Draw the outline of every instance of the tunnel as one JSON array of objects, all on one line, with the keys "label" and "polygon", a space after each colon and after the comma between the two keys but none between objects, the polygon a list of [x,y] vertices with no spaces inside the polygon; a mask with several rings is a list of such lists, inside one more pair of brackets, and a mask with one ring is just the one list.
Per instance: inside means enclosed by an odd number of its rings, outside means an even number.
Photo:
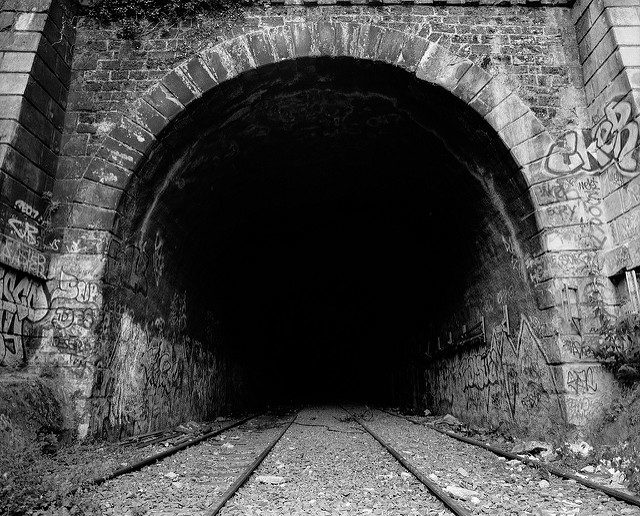
[{"label": "tunnel", "polygon": [[[165,341],[141,373],[144,383],[166,385],[162,394],[176,410],[182,402],[214,414],[269,405],[352,402],[424,410],[429,387],[424,376],[449,336],[483,317],[487,302],[507,291],[516,304],[533,304],[532,289],[523,271],[523,255],[535,252],[536,222],[524,179],[498,135],[475,110],[447,90],[390,65],[354,58],[302,58],[255,69],[218,85],[193,103],[164,131],[122,199],[107,267],[104,295],[108,313],[101,331],[126,354],[146,343]],[[184,363],[177,374],[171,367],[181,359]],[[101,378],[97,388],[107,389],[107,378]]]}]

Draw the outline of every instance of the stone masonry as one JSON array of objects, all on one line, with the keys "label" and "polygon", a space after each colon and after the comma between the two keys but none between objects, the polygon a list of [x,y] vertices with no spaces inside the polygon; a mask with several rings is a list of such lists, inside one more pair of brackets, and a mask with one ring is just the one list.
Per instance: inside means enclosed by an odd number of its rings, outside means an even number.
[{"label": "stone masonry", "polygon": [[[6,0],[0,4],[0,273],[3,283],[0,371],[54,369],[69,423],[81,434],[140,431],[215,412],[242,394],[246,380],[233,364],[209,351],[218,338],[210,325],[206,339],[189,332],[190,308],[179,275],[167,278],[175,260],[162,252],[171,221],[145,223],[158,198],[142,202],[146,185],[172,177],[170,152],[200,119],[199,101],[216,110],[217,91],[248,92],[278,66],[323,56],[384,64],[443,91],[491,129],[490,134],[510,154],[515,180],[482,169],[501,232],[488,237],[486,270],[424,343],[433,359],[425,372],[429,405],[465,418],[481,420],[511,417],[525,424],[540,414],[583,427],[595,419],[615,394],[615,384],[590,350],[598,338],[598,309],[614,313],[630,308],[620,294],[628,291],[629,274],[640,266],[640,169],[639,160],[640,70],[640,3],[636,0],[594,0],[488,4],[482,2],[404,2],[379,5],[357,2],[280,3],[244,9],[239,17],[203,17],[166,28],[152,27],[135,39],[122,39],[117,30],[77,16],[76,5],[59,0]],[[451,144],[472,163],[479,141],[472,130],[461,128],[468,140]],[[136,313],[142,294],[152,308],[143,316]],[[482,335],[469,332],[482,318]]]}]

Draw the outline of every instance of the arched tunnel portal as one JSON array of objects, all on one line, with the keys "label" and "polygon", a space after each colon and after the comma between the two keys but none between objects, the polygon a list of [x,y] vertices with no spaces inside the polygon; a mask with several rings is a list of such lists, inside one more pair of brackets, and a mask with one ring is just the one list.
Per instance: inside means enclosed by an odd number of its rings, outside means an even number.
[{"label": "arched tunnel portal", "polygon": [[[488,417],[524,417],[522,396],[533,396],[528,409],[562,410],[539,340],[503,332],[506,324],[518,325],[520,313],[537,314],[534,293],[525,269],[524,257],[539,254],[539,232],[524,177],[497,133],[468,105],[449,92],[391,65],[356,58],[299,58],[251,70],[217,86],[189,105],[164,131],[130,183],[120,203],[104,279],[105,317],[98,337],[104,349],[93,387],[94,432],[134,431],[159,426],[173,420],[271,404],[350,401],[424,409],[426,405],[455,410],[464,398],[467,410]],[[475,384],[466,361],[477,359],[485,377]],[[529,372],[509,386],[510,378],[525,364]]]}]

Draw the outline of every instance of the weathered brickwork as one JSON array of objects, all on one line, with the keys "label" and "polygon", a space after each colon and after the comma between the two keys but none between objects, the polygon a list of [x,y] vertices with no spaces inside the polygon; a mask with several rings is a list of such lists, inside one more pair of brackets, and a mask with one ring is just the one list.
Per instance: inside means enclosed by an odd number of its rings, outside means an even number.
[{"label": "weathered brickwork", "polygon": [[50,218],[50,205],[66,110],[75,32],[71,20],[73,13],[71,5],[63,2],[15,0],[2,3],[0,14],[0,147],[0,168],[2,172],[2,217],[0,221],[2,236],[2,262],[6,264],[42,278],[47,275],[47,257],[42,251],[42,233]]},{"label": "weathered brickwork", "polygon": [[[212,113],[227,112],[260,89],[270,90],[277,65],[286,78],[289,64],[327,57],[379,63],[406,73],[400,81],[417,91],[416,80],[443,89],[453,100],[450,114],[422,99],[440,117],[460,122],[458,130],[434,127],[483,187],[478,193],[477,220],[483,221],[470,241],[470,263],[456,302],[443,309],[428,339],[432,361],[426,375],[430,405],[476,420],[496,422],[507,415],[525,426],[540,420],[539,414],[582,425],[592,420],[612,396],[612,382],[590,351],[600,326],[594,310],[605,306],[614,313],[618,304],[610,277],[640,264],[640,201],[637,195],[638,145],[638,7],[632,0],[579,2],[569,7],[410,5],[383,6],[273,6],[249,9],[234,19],[201,18],[167,29],[152,28],[132,41],[119,38],[117,29],[79,18],[73,29],[63,4],[43,2],[34,8],[6,1],[2,12],[0,91],[3,242],[0,253],[6,276],[23,270],[43,301],[16,322],[38,338],[26,345],[22,331],[4,329],[3,365],[57,366],[81,434],[143,431],[188,417],[209,416],[222,406],[242,402],[243,371],[215,353],[222,346],[213,320],[192,306],[201,300],[184,295],[199,286],[181,273],[180,233],[163,192],[185,182],[203,133],[211,136]],[[7,316],[35,302],[25,285],[3,307]],[[483,150],[498,148],[496,162]]]}]

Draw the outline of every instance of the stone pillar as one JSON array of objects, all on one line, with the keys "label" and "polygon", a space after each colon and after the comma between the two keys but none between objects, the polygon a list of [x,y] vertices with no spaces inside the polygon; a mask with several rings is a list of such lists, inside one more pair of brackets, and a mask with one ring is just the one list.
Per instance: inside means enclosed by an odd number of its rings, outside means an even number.
[{"label": "stone pillar", "polygon": [[59,149],[64,122],[74,40],[73,15],[72,6],[61,0],[6,0],[0,12],[0,147],[0,166],[2,181],[2,190],[0,212],[0,263],[41,278],[46,278],[47,262],[42,245],[42,230],[46,227],[50,210],[49,201],[53,187]]},{"label": "stone pillar", "polygon": [[[583,73],[587,106],[588,126],[576,128],[565,142],[565,147],[572,149],[571,159],[580,160],[582,169],[601,200],[599,205],[593,204],[591,211],[595,218],[593,229],[604,228],[601,232],[602,242],[584,285],[585,298],[592,304],[591,311],[599,303],[599,309],[613,316],[618,312],[618,302],[611,278],[640,264],[640,193],[638,159],[638,115],[640,84],[640,0],[577,0],[572,10]],[[574,409],[569,419],[579,423],[581,418],[589,416],[593,410],[590,398],[599,398],[604,390],[611,396],[615,388],[614,380],[599,366],[585,363],[583,368],[571,372],[568,387],[574,391],[571,405]],[[578,348],[584,362],[591,362],[589,346]],[[596,345],[598,321],[594,320],[592,325],[594,334],[588,343]],[[568,340],[568,346],[573,349],[575,345]]]}]

